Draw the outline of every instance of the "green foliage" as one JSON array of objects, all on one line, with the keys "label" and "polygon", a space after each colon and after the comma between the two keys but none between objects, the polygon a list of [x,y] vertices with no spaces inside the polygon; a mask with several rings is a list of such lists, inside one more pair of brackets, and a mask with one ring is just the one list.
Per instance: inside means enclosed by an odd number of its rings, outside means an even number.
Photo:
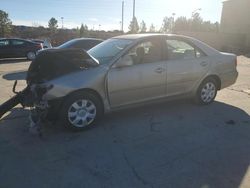
[{"label": "green foliage", "polygon": [[129,28],[129,33],[138,33],[139,31],[139,27],[138,22],[136,17],[134,17],[130,23],[129,27],[128,30]]},{"label": "green foliage", "polygon": [[81,26],[79,32],[79,36],[81,37],[86,36],[86,35],[88,31],[88,29],[87,25],[81,24]]},{"label": "green foliage", "polygon": [[48,25],[49,29],[53,32],[55,32],[57,30],[58,26],[58,21],[53,17],[49,20]]},{"label": "green foliage", "polygon": [[146,33],[147,29],[146,24],[142,19],[142,21],[140,25],[140,33]]},{"label": "green foliage", "polygon": [[163,20],[161,31],[165,33],[167,33],[171,31],[172,31],[173,19],[173,17],[165,17]]},{"label": "green foliage", "polygon": [[10,19],[9,18],[8,13],[7,13],[4,11],[0,10],[0,37],[4,37],[8,36],[11,32],[12,27],[12,23]]},{"label": "green foliage", "polygon": [[178,17],[175,22],[174,25],[174,31],[188,31],[190,27],[189,26],[189,20],[185,17]]},{"label": "green foliage", "polygon": [[191,30],[194,31],[201,31],[202,29],[203,19],[201,18],[199,13],[197,12],[198,13],[194,13],[192,16],[191,21],[190,19]]},{"label": "green foliage", "polygon": [[215,23],[211,23],[210,21],[203,21],[199,13],[194,13],[190,19],[188,19],[185,17],[178,17],[174,23],[173,29],[175,32],[180,31],[184,31],[201,32],[218,32],[219,30],[219,23],[217,22]]},{"label": "green foliage", "polygon": [[153,33],[157,31],[156,30],[155,27],[152,23],[149,29],[149,32]]},{"label": "green foliage", "polygon": [[218,22],[214,23],[211,23],[210,21],[206,21],[202,23],[202,31],[209,32],[219,32],[219,23]]}]

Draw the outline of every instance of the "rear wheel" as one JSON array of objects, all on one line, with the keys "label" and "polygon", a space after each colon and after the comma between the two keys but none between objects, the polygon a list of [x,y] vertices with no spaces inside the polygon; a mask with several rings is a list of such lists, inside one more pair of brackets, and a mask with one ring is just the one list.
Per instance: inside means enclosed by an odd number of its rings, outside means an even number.
[{"label": "rear wheel", "polygon": [[196,102],[204,105],[209,104],[213,102],[217,94],[218,86],[218,85],[215,79],[211,78],[207,78],[209,79],[204,80],[199,87],[196,94]]},{"label": "rear wheel", "polygon": [[34,60],[36,56],[35,52],[28,52],[27,55],[27,59],[30,60]]},{"label": "rear wheel", "polygon": [[67,128],[69,128],[73,130],[79,131],[92,127],[98,118],[101,116],[102,112],[102,104],[99,98],[92,94],[87,92],[80,92],[73,94],[67,99],[66,100],[62,108],[61,119]]}]

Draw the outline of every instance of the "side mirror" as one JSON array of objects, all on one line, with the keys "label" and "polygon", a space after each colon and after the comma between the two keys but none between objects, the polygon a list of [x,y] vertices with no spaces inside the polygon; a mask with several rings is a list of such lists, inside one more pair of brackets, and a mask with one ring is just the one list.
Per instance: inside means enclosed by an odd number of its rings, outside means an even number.
[{"label": "side mirror", "polygon": [[126,55],[122,57],[113,65],[113,68],[120,68],[129,66],[133,65],[133,61],[130,55]]}]

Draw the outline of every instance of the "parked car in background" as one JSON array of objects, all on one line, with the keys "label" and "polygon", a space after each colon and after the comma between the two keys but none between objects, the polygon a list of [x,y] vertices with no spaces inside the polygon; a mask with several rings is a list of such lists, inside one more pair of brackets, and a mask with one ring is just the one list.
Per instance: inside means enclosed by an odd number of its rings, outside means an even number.
[{"label": "parked car in background", "polygon": [[62,49],[75,48],[79,49],[83,49],[87,51],[88,50],[92,48],[98,44],[104,41],[100,39],[90,38],[77,38],[66,42],[63,44],[57,47],[57,48]]},{"label": "parked car in background", "polygon": [[[65,125],[76,130],[80,130],[91,126],[95,121],[103,113],[140,104],[155,100],[159,101],[179,97],[189,97],[194,99],[197,103],[205,105],[212,103],[216,97],[217,91],[227,87],[235,83],[238,76],[236,68],[237,64],[237,59],[236,55],[227,53],[222,53],[200,41],[193,38],[176,35],[150,34],[139,34],[135,35],[126,35],[112,38],[107,40],[96,46],[88,51],[89,56],[79,53],[66,51],[67,53],[63,59],[62,56],[66,52],[54,51],[45,51],[41,55],[41,61],[45,61],[46,52],[50,57],[46,62],[51,67],[55,67],[47,78],[42,76],[38,79],[32,79],[43,87],[45,92],[33,95],[39,97],[41,104],[49,103],[49,105],[37,105],[38,112],[42,111],[39,106],[44,106],[49,111],[54,111]],[[42,68],[43,63],[38,61],[37,68],[34,73],[29,69],[28,75],[41,75],[46,68]],[[67,68],[67,74],[56,74],[62,70],[67,66],[60,66],[60,62],[72,59],[65,63],[73,69]],[[58,56],[58,60],[54,57]]]},{"label": "parked car in background", "polygon": [[42,44],[30,41],[30,40],[19,39],[13,38],[3,38],[5,39],[0,39],[0,58],[12,58],[27,57],[27,59],[32,60],[36,57],[36,52],[39,50],[43,49],[43,48]]},{"label": "parked car in background", "polygon": [[42,40],[38,39],[32,39],[30,40],[37,43],[41,43],[42,44],[44,49],[48,48],[52,48],[52,46],[49,40],[47,39]]}]

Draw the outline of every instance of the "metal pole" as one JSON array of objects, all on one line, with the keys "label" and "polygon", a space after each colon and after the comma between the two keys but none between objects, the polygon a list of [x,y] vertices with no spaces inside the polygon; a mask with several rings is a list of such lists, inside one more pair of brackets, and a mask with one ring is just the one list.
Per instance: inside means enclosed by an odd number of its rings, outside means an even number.
[{"label": "metal pole", "polygon": [[171,27],[171,31],[173,34],[173,29],[175,25],[175,15],[177,14],[173,13],[172,14],[172,19],[173,17]]},{"label": "metal pole", "polygon": [[133,20],[135,17],[135,0],[133,0]]},{"label": "metal pole", "polygon": [[133,27],[132,32],[135,33],[135,0],[133,0]]},{"label": "metal pole", "polygon": [[63,28],[63,21],[64,17],[61,17],[62,25],[62,30]]},{"label": "metal pole", "polygon": [[121,27],[122,33],[124,30],[123,31],[124,28],[124,1],[122,1],[122,20]]},{"label": "metal pole", "polygon": [[203,10],[200,8],[196,9],[192,12],[192,18],[196,12],[197,14],[197,12]]}]

